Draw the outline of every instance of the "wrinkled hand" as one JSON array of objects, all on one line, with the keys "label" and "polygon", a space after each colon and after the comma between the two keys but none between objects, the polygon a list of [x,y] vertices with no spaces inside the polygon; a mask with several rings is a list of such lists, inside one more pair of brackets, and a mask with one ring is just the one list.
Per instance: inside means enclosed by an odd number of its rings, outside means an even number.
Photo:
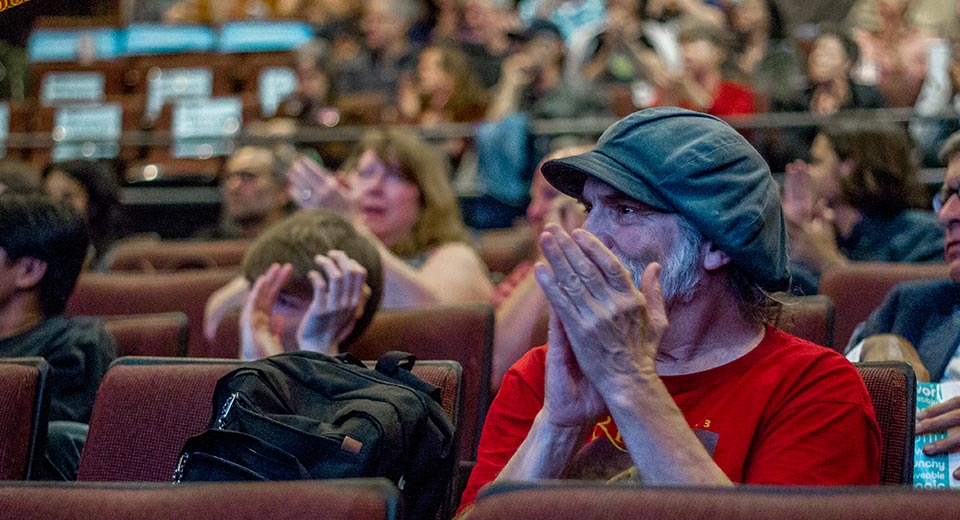
[{"label": "wrinkled hand", "polygon": [[565,331],[555,311],[550,311],[548,346],[546,361],[545,391],[543,410],[546,414],[546,420],[557,427],[581,427],[594,424],[605,412],[606,406],[601,396],[580,369]]},{"label": "wrinkled hand", "polygon": [[354,214],[355,204],[348,185],[344,182],[343,178],[329,171],[313,160],[305,156],[300,156],[289,170],[288,175],[288,192],[297,205],[303,208],[323,208],[343,214],[350,217]]},{"label": "wrinkled hand", "polygon": [[[925,454],[930,456],[954,453],[960,451],[960,404],[960,397],[955,397],[949,400],[925,409],[917,415],[916,435],[947,432],[949,436],[945,438],[926,445],[923,449]],[[953,479],[960,479],[960,469],[956,469],[953,474]]]},{"label": "wrinkled hand", "polygon": [[259,359],[284,352],[281,340],[282,323],[273,317],[273,309],[281,289],[289,279],[292,269],[291,264],[273,264],[268,270],[255,281],[241,313],[239,322],[241,349],[241,358],[247,360]]},{"label": "wrinkled hand", "polygon": [[659,344],[668,324],[661,288],[657,279],[660,269],[659,264],[651,263],[643,273],[641,289],[635,287],[630,274],[613,253],[589,232],[579,229],[568,234],[555,224],[550,224],[540,238],[540,246],[548,265],[538,264],[535,273],[538,281],[563,327],[579,367],[601,394],[614,393],[624,384],[624,378],[636,382],[656,379],[656,358]]},{"label": "wrinkled hand", "polygon": [[297,335],[300,349],[332,355],[337,354],[339,345],[352,331],[370,294],[370,290],[366,283],[366,271],[364,267],[341,251],[330,250],[328,256],[318,255],[315,259],[317,266],[326,274],[326,280],[318,271],[310,271],[308,275],[313,286],[313,299],[298,328]]}]

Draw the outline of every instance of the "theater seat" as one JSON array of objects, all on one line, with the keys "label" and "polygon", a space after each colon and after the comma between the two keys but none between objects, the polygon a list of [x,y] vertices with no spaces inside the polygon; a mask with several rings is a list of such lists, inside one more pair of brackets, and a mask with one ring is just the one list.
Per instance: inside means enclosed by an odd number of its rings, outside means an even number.
[{"label": "theater seat", "polygon": [[960,517],[960,494],[949,490],[920,490],[909,487],[763,487],[741,486],[730,488],[714,488],[694,487],[678,488],[626,485],[606,485],[602,483],[579,481],[548,481],[539,484],[499,482],[484,488],[472,510],[470,520],[599,520],[658,519],[681,520],[746,520],[765,519],[788,520],[847,520],[851,519],[894,520]]},{"label": "theater seat", "polygon": [[891,361],[889,362],[861,362],[856,365],[871,397],[882,439],[881,462],[881,484],[890,485],[913,485],[914,447],[916,383],[915,375],[911,366],[903,362]]},{"label": "theater seat", "polygon": [[83,315],[104,316],[124,314],[149,314],[163,312],[183,312],[188,316],[189,336],[188,355],[194,357],[211,357],[209,345],[202,333],[204,303],[211,294],[229,281],[236,275],[231,269],[206,269],[168,273],[82,273],[68,302],[66,311],[68,315]]},{"label": "theater seat", "polygon": [[871,312],[881,304],[888,291],[897,283],[908,280],[949,278],[949,272],[946,264],[866,263],[853,262],[843,267],[826,270],[821,277],[819,293],[828,296],[833,302],[835,309],[835,325],[834,340],[838,350],[844,350],[856,326],[867,318]]},{"label": "theater seat", "polygon": [[829,348],[837,349],[833,340],[834,328],[834,307],[830,298],[824,295],[796,296],[784,294],[779,294],[775,297],[783,303],[783,311],[776,324],[782,330],[812,342]]},{"label": "theater seat", "polygon": [[[212,396],[217,380],[227,372],[242,365],[240,360],[139,357],[118,358],[111,366],[100,385],[93,409],[88,436],[81,457],[77,480],[85,482],[169,482],[172,478],[180,452],[186,439],[207,429],[212,410]],[[457,362],[445,361],[418,361],[413,368],[413,374],[441,388],[441,403],[455,425],[462,423],[461,371]],[[459,496],[459,489],[451,489],[447,501],[452,504]]]},{"label": "theater seat", "polygon": [[104,318],[105,329],[116,339],[118,356],[155,356],[182,357],[186,355],[188,344],[188,320],[186,314],[179,312],[109,316]]},{"label": "theater seat", "polygon": [[308,480],[281,482],[232,483],[149,484],[23,483],[0,483],[0,508],[5,518],[24,520],[255,520],[301,520],[314,518],[328,520],[394,520],[399,518],[399,492],[392,483],[384,479],[345,479],[341,480]]},{"label": "theater seat", "polygon": [[[350,348],[349,352],[359,359],[372,360],[391,350],[407,351],[421,360],[455,360],[463,369],[464,418],[461,429],[460,457],[462,461],[474,461],[476,445],[490,399],[490,375],[492,358],[493,308],[485,304],[456,304],[403,309],[387,309],[379,311],[366,331]],[[214,352],[220,357],[235,356],[239,351],[238,312],[225,315],[218,328],[213,345]]]},{"label": "theater seat", "polygon": [[172,241],[139,240],[122,242],[110,250],[107,265],[109,271],[137,271],[141,272],[176,271],[195,269],[227,268],[236,269],[240,266],[243,256],[250,244],[250,240],[192,241]]},{"label": "theater seat", "polygon": [[49,394],[45,383],[50,367],[42,357],[24,357],[22,358],[0,358],[0,409],[3,413],[0,419],[0,480],[23,480],[31,478],[33,471],[39,468],[45,446]]}]

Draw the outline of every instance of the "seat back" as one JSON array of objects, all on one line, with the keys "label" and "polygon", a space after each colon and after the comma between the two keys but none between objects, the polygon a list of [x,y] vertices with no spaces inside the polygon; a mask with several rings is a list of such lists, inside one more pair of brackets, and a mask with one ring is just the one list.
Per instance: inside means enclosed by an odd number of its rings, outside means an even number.
[{"label": "seat back", "polygon": [[481,428],[490,401],[490,376],[492,359],[493,319],[493,308],[485,304],[461,304],[402,309],[391,309],[378,312],[368,329],[348,350],[359,359],[375,359],[384,353],[393,350],[410,352],[421,360],[436,360],[447,359],[457,361],[463,367],[463,386],[464,402],[463,421],[460,426],[460,461],[474,461]]},{"label": "seat back", "polygon": [[301,520],[311,518],[322,518],[326,520],[396,520],[399,514],[399,493],[392,483],[384,479],[344,479],[340,480],[309,480],[278,482],[242,482],[195,483],[176,485],[148,483],[127,484],[51,483],[0,483],[0,507],[5,517],[23,520],[153,520],[167,519],[188,520]]},{"label": "seat back", "polygon": [[[460,304],[403,309],[386,309],[379,311],[366,331],[348,350],[356,357],[367,360],[376,359],[385,352],[396,350],[412,353],[420,360],[435,360],[448,359],[459,362],[463,371],[463,421],[458,429],[460,433],[460,461],[474,461],[477,442],[490,400],[490,375],[492,359],[493,308],[485,304]],[[238,313],[230,313],[221,321],[214,343],[214,352],[221,357],[235,356],[239,350]]]},{"label": "seat back", "polygon": [[186,439],[205,430],[211,415],[211,400],[216,381],[225,373],[239,366],[240,360],[129,357],[116,359],[101,382],[93,408],[88,436],[82,453],[78,474],[79,481],[130,481],[167,482],[171,480],[180,451]]},{"label": "seat back", "polygon": [[[82,453],[78,475],[79,481],[166,482],[172,479],[181,448],[188,437],[199,434],[207,429],[211,413],[213,391],[220,376],[244,363],[239,360],[142,357],[117,358],[111,366],[100,385],[92,414],[88,436]],[[417,376],[441,388],[441,402],[455,424],[461,423],[460,411],[463,397],[460,388],[460,366],[452,361],[418,361],[412,370]]]},{"label": "seat back", "polygon": [[856,365],[871,397],[882,439],[881,462],[881,484],[892,485],[913,485],[916,382],[912,367],[906,363],[895,361],[888,362],[863,362]]},{"label": "seat back", "polygon": [[830,298],[824,295],[796,296],[781,294],[776,297],[784,303],[782,313],[777,322],[778,327],[789,333],[812,342],[829,348],[837,349],[833,339],[835,325],[834,306]]},{"label": "seat back", "polygon": [[41,357],[25,357],[23,358],[0,358],[0,408],[3,412],[0,422],[0,480],[27,480],[38,467],[42,459],[46,437],[47,416],[49,403],[49,394],[45,384],[49,368],[48,363]]},{"label": "seat back", "polygon": [[827,270],[821,276],[819,293],[828,296],[834,304],[836,317],[834,331],[834,340],[838,350],[844,350],[856,326],[867,318],[872,311],[882,303],[887,292],[899,282],[917,279],[936,279],[949,277],[948,267],[944,264],[867,263],[851,263],[846,266]]},{"label": "seat back", "polygon": [[876,520],[895,520],[927,518],[954,518],[960,516],[960,494],[949,490],[923,490],[910,487],[767,487],[760,486],[716,487],[680,487],[676,488],[629,485],[611,485],[582,481],[547,481],[539,484],[494,483],[483,490],[471,513],[471,520],[598,520],[615,519],[724,520],[752,520],[760,518],[774,518],[778,520],[845,520],[853,518]]},{"label": "seat back", "polygon": [[222,241],[199,241],[195,242],[179,241],[132,241],[119,243],[109,252],[108,271],[138,271],[142,272],[177,271],[192,269],[226,268],[237,269],[241,263],[244,254],[250,244],[250,240],[226,240]]},{"label": "seat back", "polygon": [[105,329],[116,339],[118,356],[145,356],[184,357],[187,353],[189,332],[187,315],[182,312],[167,312],[146,314],[109,316],[104,318]]},{"label": "seat back", "polygon": [[192,357],[211,357],[209,343],[202,334],[204,305],[209,295],[235,277],[234,271],[223,269],[206,269],[173,273],[82,273],[72,295],[68,301],[66,311],[67,315],[85,315],[102,316],[126,314],[147,314],[178,311],[187,315],[189,331],[187,354]]}]

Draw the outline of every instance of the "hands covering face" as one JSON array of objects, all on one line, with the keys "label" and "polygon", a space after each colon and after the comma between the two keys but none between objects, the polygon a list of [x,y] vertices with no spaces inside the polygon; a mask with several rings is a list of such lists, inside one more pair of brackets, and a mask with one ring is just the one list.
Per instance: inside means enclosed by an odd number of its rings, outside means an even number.
[{"label": "hands covering face", "polygon": [[541,236],[540,243],[547,265],[537,264],[536,277],[552,307],[547,359],[547,374],[545,408],[551,421],[560,426],[570,426],[592,421],[605,409],[604,396],[616,394],[625,377],[638,382],[644,378],[656,378],[656,356],[660,341],[668,325],[665,307],[658,279],[660,266],[652,262],[643,273],[640,289],[635,287],[629,272],[609,249],[588,231],[576,230],[570,235],[552,223]]},{"label": "hands covering face", "polygon": [[[318,269],[323,271],[326,279],[317,271],[310,271],[308,275],[313,289],[312,301],[300,320],[297,329],[297,345],[299,349],[333,355],[337,353],[339,345],[351,332],[362,312],[371,291],[366,284],[366,269],[341,251],[331,250],[327,256],[317,255],[315,261]],[[244,359],[257,359],[290,350],[292,346],[283,345],[281,340],[284,323],[273,311],[283,288],[289,281],[292,268],[289,263],[284,265],[274,264],[256,280],[241,314],[240,329],[242,355]]]}]

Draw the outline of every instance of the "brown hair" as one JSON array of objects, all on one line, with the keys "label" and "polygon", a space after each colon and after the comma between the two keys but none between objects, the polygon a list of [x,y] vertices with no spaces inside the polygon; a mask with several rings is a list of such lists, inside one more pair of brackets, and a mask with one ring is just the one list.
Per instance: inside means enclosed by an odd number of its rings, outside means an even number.
[{"label": "brown hair", "polygon": [[905,131],[896,124],[866,119],[836,119],[820,128],[819,133],[827,139],[841,161],[851,160],[855,166],[849,175],[842,176],[839,180],[840,197],[846,203],[871,216],[888,217],[910,208],[926,208],[928,201],[923,187],[919,180],[916,160]]},{"label": "brown hair", "polygon": [[309,271],[315,270],[323,274],[317,267],[313,258],[317,255],[325,255],[331,250],[340,250],[367,270],[366,284],[372,289],[362,314],[349,335],[341,344],[341,351],[360,336],[372,319],[379,306],[383,291],[383,276],[379,253],[370,241],[358,233],[352,225],[341,217],[329,211],[318,209],[303,209],[268,228],[251,245],[245,254],[242,265],[242,273],[251,283],[268,270],[273,263],[291,264],[292,268],[289,287],[297,292],[312,291],[312,286],[307,275]]},{"label": "brown hair", "polygon": [[[486,95],[472,71],[466,54],[458,48],[448,43],[431,43],[421,52],[421,56],[426,52],[432,50],[438,51],[440,55],[440,62],[442,69],[454,79],[453,94],[447,102],[443,109],[445,115],[451,122],[475,122],[483,118],[486,110]],[[422,99],[424,106],[429,103],[429,99]]]},{"label": "brown hair", "polygon": [[346,171],[355,170],[360,156],[367,151],[373,151],[380,161],[397,171],[403,179],[416,185],[420,191],[420,209],[418,218],[409,235],[390,247],[391,252],[402,258],[414,258],[448,242],[467,242],[468,234],[460,213],[457,200],[450,185],[446,167],[438,151],[410,130],[402,127],[385,127],[369,130],[365,133],[351,157],[346,164]]}]

